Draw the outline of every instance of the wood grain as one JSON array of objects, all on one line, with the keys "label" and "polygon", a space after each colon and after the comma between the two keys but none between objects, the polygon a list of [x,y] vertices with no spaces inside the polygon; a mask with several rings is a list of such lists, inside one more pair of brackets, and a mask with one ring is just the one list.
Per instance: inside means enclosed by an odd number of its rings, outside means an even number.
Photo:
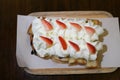
[{"label": "wood grain", "polygon": [[16,59],[15,54],[16,56],[16,32],[17,14],[21,14],[25,15],[30,13],[33,12],[58,11],[72,11],[94,10],[102,10],[107,11],[113,14],[113,16],[115,16],[120,17],[120,9],[119,4],[120,6],[120,0],[46,0],[48,1],[44,0],[0,0],[0,46],[0,79],[3,80],[48,80],[79,80],[101,80],[120,80],[120,68],[116,71],[112,73],[104,74],[92,74],[74,75],[65,75],[47,76],[37,76],[28,74],[25,72],[20,68],[17,66]]}]

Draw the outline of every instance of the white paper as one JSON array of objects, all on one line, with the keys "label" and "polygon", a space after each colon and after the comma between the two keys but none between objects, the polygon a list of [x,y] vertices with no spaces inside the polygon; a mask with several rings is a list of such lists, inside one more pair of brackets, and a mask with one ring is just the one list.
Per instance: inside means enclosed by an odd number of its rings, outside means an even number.
[{"label": "white paper", "polygon": [[[77,65],[75,66],[68,66],[68,64],[62,64],[56,63],[51,60],[45,60],[38,57],[34,55],[31,55],[31,49],[32,51],[30,44],[29,35],[27,33],[28,28],[32,21],[35,17],[31,16],[24,16],[18,15],[17,28],[17,43],[16,48],[17,46],[16,50],[17,48],[16,52],[17,62],[20,67],[27,67],[31,69],[41,68],[39,69],[46,68],[84,68],[84,66]],[[107,44],[107,50],[104,54],[103,60],[101,64],[101,67],[120,67],[120,40],[119,27],[118,18],[96,18],[102,22],[102,27],[103,27],[108,31],[108,35],[104,37],[104,42],[103,42],[106,46]]]}]

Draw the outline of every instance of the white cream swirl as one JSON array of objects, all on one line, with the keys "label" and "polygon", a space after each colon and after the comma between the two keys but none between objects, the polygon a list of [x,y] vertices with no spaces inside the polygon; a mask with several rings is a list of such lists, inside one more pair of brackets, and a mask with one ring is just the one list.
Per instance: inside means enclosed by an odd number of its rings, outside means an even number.
[{"label": "white cream swirl", "polygon": [[[55,55],[60,57],[64,57],[68,56],[76,58],[85,58],[87,60],[95,60],[97,57],[97,52],[102,49],[102,44],[103,46],[102,42],[99,41],[99,35],[101,35],[104,31],[104,29],[99,25],[94,25],[92,21],[87,22],[89,23],[84,22],[87,20],[85,19],[69,19],[53,18],[44,18],[49,22],[50,22],[53,27],[53,30],[49,31],[47,31],[46,32],[45,27],[42,23],[40,19],[42,18],[35,18],[32,23],[32,31],[34,36],[33,39],[33,45],[39,56],[44,57],[47,55]],[[44,36],[49,38],[53,40],[53,44],[52,47],[47,47],[45,42],[41,39],[40,40],[40,36]],[[58,36],[62,36],[65,40],[67,42],[67,46],[68,46],[66,50],[63,50],[59,40],[58,37]],[[88,42],[95,46],[96,50],[97,50],[95,54],[92,54],[90,53],[86,44],[86,42]],[[92,36],[88,36],[90,35],[86,33],[84,26],[88,26],[93,28],[94,30],[95,28],[95,32]],[[62,29],[57,25],[56,20],[58,20],[65,23],[67,25],[67,29]],[[73,26],[71,26],[69,22],[73,22],[77,23],[82,27],[81,31],[77,31]],[[70,45],[68,41],[72,41],[78,45],[79,45],[80,49],[81,50],[76,52],[74,48]],[[98,40],[96,41],[94,43],[94,40]]]}]

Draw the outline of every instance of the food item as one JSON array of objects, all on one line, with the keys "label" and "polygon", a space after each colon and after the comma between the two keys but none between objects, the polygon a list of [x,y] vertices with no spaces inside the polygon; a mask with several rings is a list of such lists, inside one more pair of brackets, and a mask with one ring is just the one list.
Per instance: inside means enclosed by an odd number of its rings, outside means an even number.
[{"label": "food item", "polygon": [[75,64],[79,64],[86,65],[86,67],[91,68],[93,68],[98,67],[98,63],[97,58],[98,53],[103,47],[103,43],[99,40],[99,36],[103,34],[104,33],[104,29],[101,27],[101,23],[99,20],[89,19],[85,19],[69,18],[45,17],[41,17],[37,18],[37,16],[33,21],[28,30],[28,33],[30,36],[31,45],[33,50],[32,53],[34,52],[40,57],[46,59],[51,59],[56,62],[63,63],[67,63],[70,65]]}]

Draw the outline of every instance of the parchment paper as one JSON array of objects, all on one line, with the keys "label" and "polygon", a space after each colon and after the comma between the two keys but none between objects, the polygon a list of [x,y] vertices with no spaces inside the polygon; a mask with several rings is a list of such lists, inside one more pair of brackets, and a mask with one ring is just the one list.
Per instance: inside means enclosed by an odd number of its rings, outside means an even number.
[{"label": "parchment paper", "polygon": [[[51,60],[45,60],[38,57],[34,55],[31,55],[31,49],[32,51],[30,44],[29,35],[27,33],[28,28],[32,21],[35,17],[33,16],[26,16],[18,15],[17,20],[17,34],[16,53],[17,62],[20,67],[27,67],[31,69],[41,68],[39,69],[45,68],[43,69],[48,68],[84,68],[84,66],[77,65],[75,66],[68,66],[68,64],[62,64],[56,63]],[[102,27],[103,27],[108,31],[108,35],[104,37],[104,42],[103,42],[106,46],[107,44],[107,51],[102,55],[104,55],[103,60],[101,64],[102,67],[120,67],[120,38],[119,27],[118,18],[96,18],[102,22]]]}]

